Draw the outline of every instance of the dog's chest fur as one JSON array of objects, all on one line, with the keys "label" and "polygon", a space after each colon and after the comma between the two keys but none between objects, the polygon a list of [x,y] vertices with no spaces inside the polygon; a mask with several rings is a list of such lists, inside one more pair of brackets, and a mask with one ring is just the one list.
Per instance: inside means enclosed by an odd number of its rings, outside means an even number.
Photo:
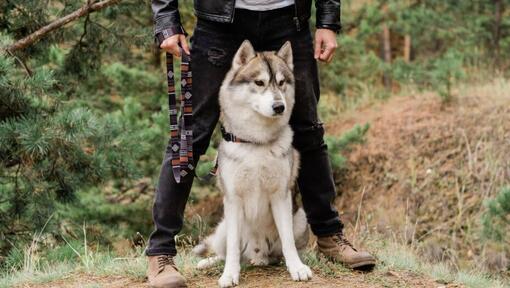
[{"label": "dog's chest fur", "polygon": [[223,141],[219,149],[219,178],[220,184],[227,200],[231,197],[238,197],[243,204],[243,209],[246,219],[259,225],[264,216],[269,216],[267,221],[273,222],[271,215],[269,203],[269,197],[275,193],[288,193],[290,184],[289,182],[294,180],[293,169],[293,165],[298,165],[296,156],[291,145],[292,141],[292,132],[290,128],[286,127],[278,139],[269,144],[261,145],[256,144],[236,143]]}]

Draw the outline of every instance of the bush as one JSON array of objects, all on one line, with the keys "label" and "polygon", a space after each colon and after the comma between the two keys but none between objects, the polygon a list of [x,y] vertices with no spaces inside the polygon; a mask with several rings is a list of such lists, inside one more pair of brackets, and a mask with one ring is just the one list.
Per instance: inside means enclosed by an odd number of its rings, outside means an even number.
[{"label": "bush", "polygon": [[328,147],[329,154],[332,166],[334,170],[339,170],[345,168],[346,164],[346,158],[341,154],[349,150],[352,145],[364,143],[366,134],[370,126],[367,122],[365,125],[361,126],[357,124],[350,130],[346,132],[339,137],[326,136],[325,141]]},{"label": "bush", "polygon": [[509,239],[510,235],[510,186],[508,186],[501,189],[501,190],[495,198],[486,201],[485,205],[486,205],[487,210],[484,214],[482,220],[484,230],[484,235],[490,239],[497,240],[495,241],[510,243]]}]

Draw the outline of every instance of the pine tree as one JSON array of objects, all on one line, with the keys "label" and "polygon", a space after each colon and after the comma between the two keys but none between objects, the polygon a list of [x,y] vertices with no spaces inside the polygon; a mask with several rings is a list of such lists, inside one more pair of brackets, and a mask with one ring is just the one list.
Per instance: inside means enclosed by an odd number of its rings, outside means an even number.
[{"label": "pine tree", "polygon": [[[152,176],[161,161],[160,157],[166,136],[166,113],[161,113],[164,92],[163,77],[158,83],[147,67],[130,68],[143,58],[130,52],[135,46],[151,51],[151,15],[147,5],[137,1],[123,1],[123,5],[115,6],[90,14],[46,35],[41,40],[22,50],[8,53],[4,49],[43,26],[85,5],[86,1],[51,1],[32,0],[28,1],[0,1],[0,86],[0,255],[6,255],[14,246],[21,249],[54,213],[61,203],[78,203],[77,192],[86,192],[92,187],[100,188],[109,180],[121,185],[143,174]],[[54,218],[45,231],[60,233],[50,226],[56,226],[61,219]],[[121,102],[109,96],[118,92],[125,93]],[[135,98],[155,99],[157,94],[159,99],[143,103]],[[120,90],[127,82],[131,83],[131,91]],[[117,45],[120,41],[131,45]],[[121,60],[125,66],[118,66]]]},{"label": "pine tree", "polygon": [[87,108],[73,106],[63,101],[52,72],[44,68],[34,70],[32,76],[27,76],[23,69],[17,68],[12,57],[0,54],[0,182],[0,244],[0,252],[42,226],[54,210],[55,201],[71,201],[75,192],[112,178],[125,179],[133,178],[136,171],[135,163],[138,139],[126,134],[123,125],[113,121],[111,116],[100,117]]},{"label": "pine tree", "polygon": [[495,198],[486,201],[486,206],[487,210],[484,215],[482,219],[484,230],[484,234],[489,238],[501,242],[508,244],[509,242],[508,238],[510,235],[510,187],[503,187]]}]

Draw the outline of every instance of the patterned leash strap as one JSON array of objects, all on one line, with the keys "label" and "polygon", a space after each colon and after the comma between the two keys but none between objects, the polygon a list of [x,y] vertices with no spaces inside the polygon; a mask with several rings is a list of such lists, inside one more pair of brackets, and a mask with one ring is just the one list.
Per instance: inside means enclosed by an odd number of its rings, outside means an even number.
[{"label": "patterned leash strap", "polygon": [[181,76],[180,117],[178,111],[175,84],[175,75],[173,63],[174,59],[173,55],[167,52],[166,57],[169,107],[170,131],[170,138],[172,154],[171,164],[174,177],[177,183],[181,183],[181,179],[192,173],[193,167],[193,145],[192,122],[192,73],[190,65],[191,57],[181,50],[181,63],[180,68]]}]

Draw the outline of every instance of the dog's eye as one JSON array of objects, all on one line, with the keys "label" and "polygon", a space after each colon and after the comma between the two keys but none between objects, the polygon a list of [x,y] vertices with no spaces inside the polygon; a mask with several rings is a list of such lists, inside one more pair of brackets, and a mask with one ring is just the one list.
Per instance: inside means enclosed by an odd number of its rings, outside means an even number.
[{"label": "dog's eye", "polygon": [[255,80],[254,83],[258,86],[264,86],[264,82],[261,80]]},{"label": "dog's eye", "polygon": [[278,86],[283,86],[285,82],[284,80],[280,80],[278,83]]}]

